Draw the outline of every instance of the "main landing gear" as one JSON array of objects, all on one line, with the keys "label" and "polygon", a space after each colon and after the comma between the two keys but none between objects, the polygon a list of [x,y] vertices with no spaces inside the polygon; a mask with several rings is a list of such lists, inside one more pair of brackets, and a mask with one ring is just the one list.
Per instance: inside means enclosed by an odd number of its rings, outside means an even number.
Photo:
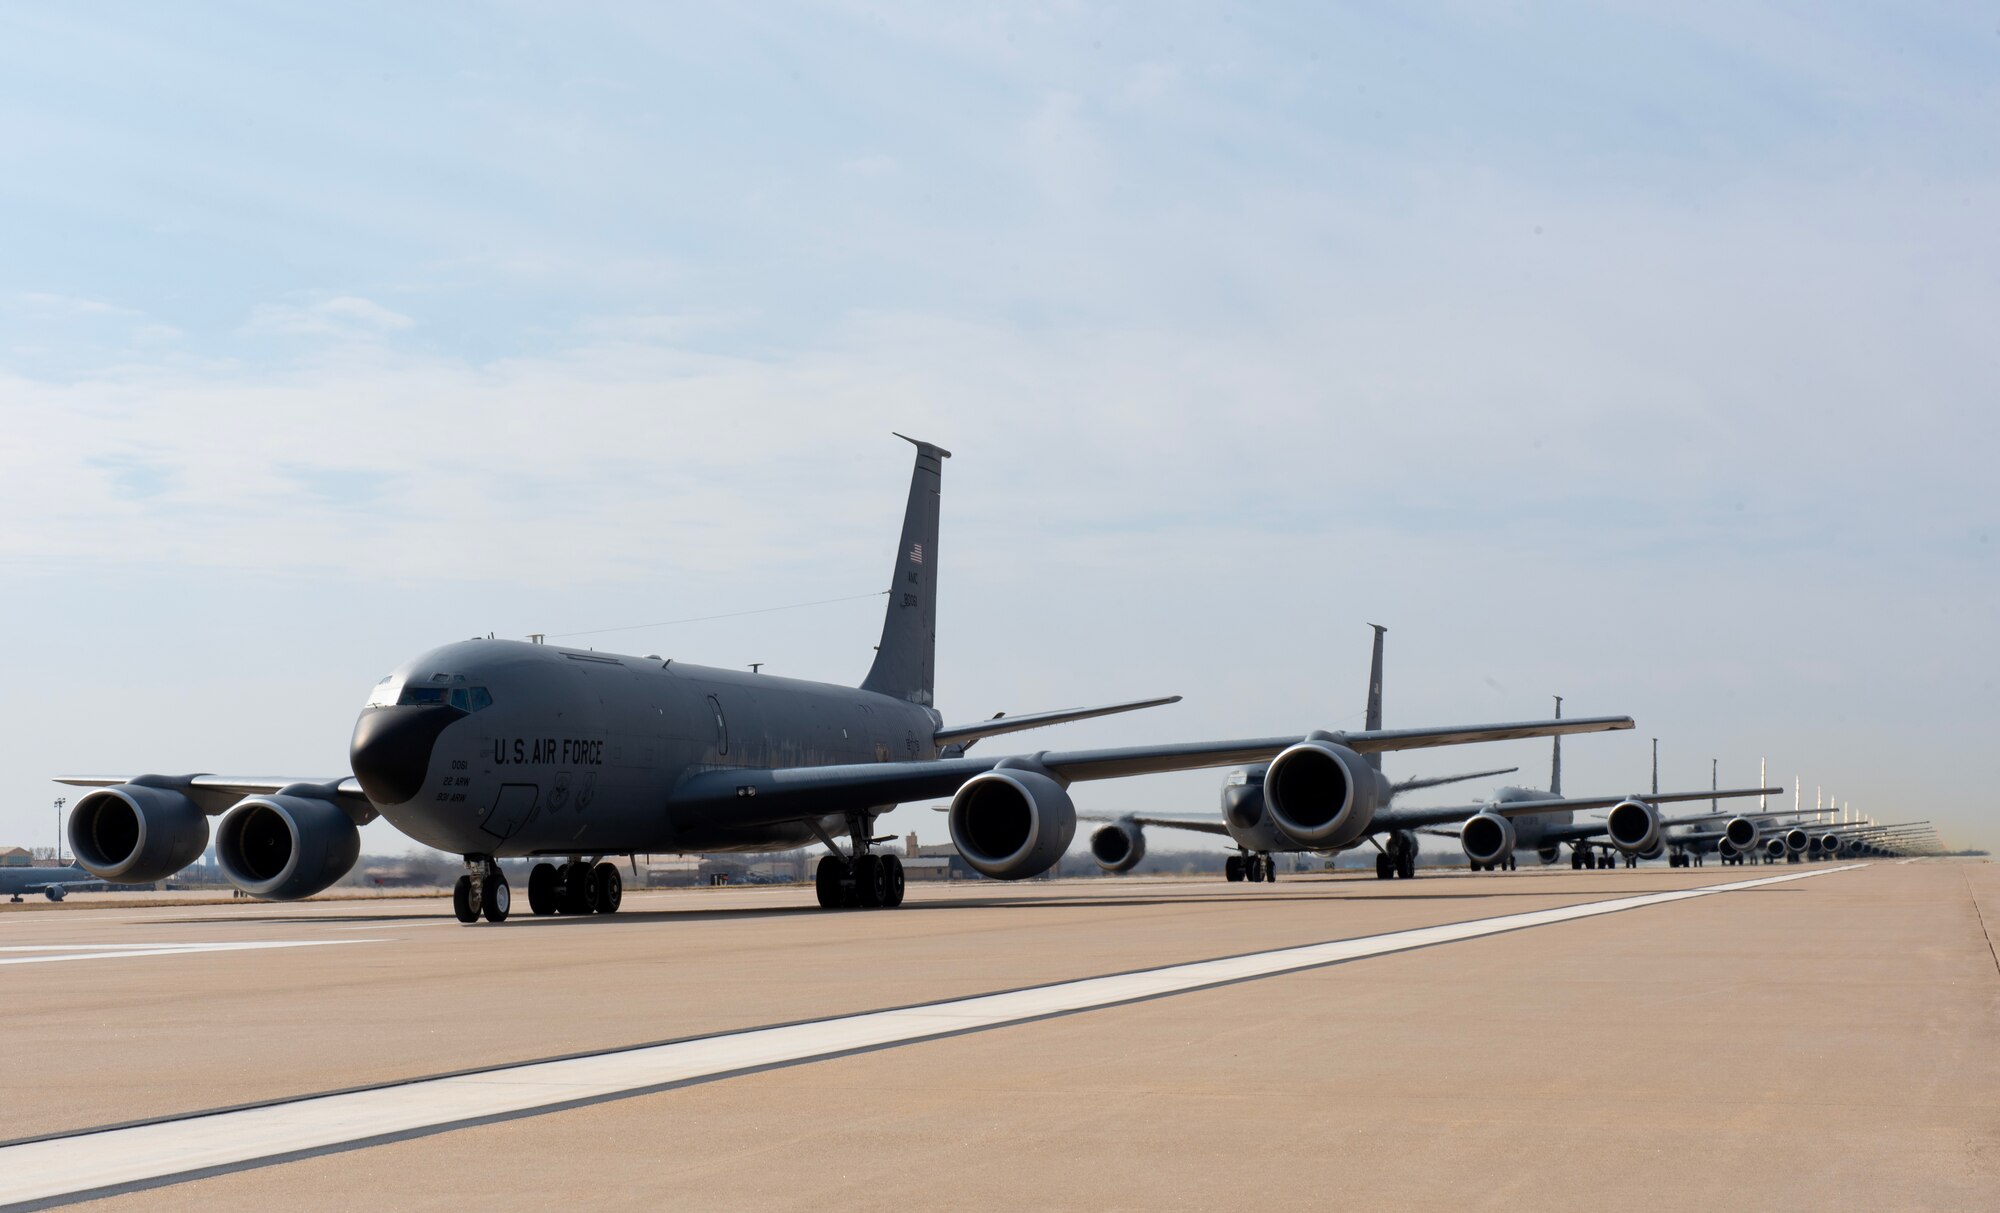
[{"label": "main landing gear", "polygon": [[1383,853],[1377,855],[1375,865],[1377,879],[1413,878],[1415,874],[1415,853],[1406,852],[1398,855]]},{"label": "main landing gear", "polygon": [[1240,853],[1226,857],[1225,863],[1225,879],[1231,882],[1276,882],[1275,862],[1270,855],[1263,853]]},{"label": "main landing gear", "polygon": [[544,862],[536,864],[529,876],[529,901],[531,912],[537,916],[601,914],[615,913],[622,903],[622,877],[615,864],[607,862],[592,862],[576,857],[560,865]]},{"label": "main landing gear", "polygon": [[851,846],[849,855],[841,855],[824,833],[819,836],[830,852],[821,858],[815,873],[815,887],[818,903],[824,909],[849,908],[895,908],[903,904],[905,892],[905,872],[900,857],[893,854],[875,854],[867,850],[872,841],[868,832],[873,823],[858,817],[850,820]]}]

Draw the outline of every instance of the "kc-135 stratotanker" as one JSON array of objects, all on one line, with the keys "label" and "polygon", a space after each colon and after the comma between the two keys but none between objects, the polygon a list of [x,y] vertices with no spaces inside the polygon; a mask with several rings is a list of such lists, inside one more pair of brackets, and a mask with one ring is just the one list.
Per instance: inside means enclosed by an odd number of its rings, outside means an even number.
[{"label": "kc-135 stratotanker", "polygon": [[821,906],[898,906],[904,891],[900,859],[874,852],[876,817],[903,802],[949,796],[949,834],[967,863],[985,876],[1016,881],[1048,871],[1071,845],[1078,818],[1067,788],[1072,782],[1266,761],[1265,797],[1322,837],[1361,836],[1391,789],[1364,755],[1385,751],[1632,728],[1624,716],[1429,728],[1306,733],[1264,738],[967,757],[973,743],[992,736],[1172,702],[1173,697],[948,725],[932,705],[941,470],[949,451],[911,438],[917,453],[879,647],[859,688],[527,642],[475,638],[413,657],[380,681],[360,713],[349,746],[351,778],[249,778],[208,774],[60,779],[93,789],[73,805],[66,830],[79,864],[106,881],[162,880],[202,855],[216,814],[216,856],[227,879],[249,895],[278,901],[308,897],[339,881],[359,856],[358,826],[380,815],[418,842],[465,857],[453,900],[461,921],[504,921],[512,899],[497,858],[547,857],[530,871],[529,902],[534,913],[612,913],[622,898],[620,874],[606,856],[827,847],[815,880]]}]

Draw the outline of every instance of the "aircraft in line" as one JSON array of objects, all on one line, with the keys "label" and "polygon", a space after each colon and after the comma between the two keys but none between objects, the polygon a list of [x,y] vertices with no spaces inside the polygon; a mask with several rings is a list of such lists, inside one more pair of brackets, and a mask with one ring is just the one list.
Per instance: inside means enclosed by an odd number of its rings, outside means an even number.
[{"label": "aircraft in line", "polygon": [[[1661,818],[1657,804],[1764,794],[1775,789],[1713,789],[1686,793],[1657,793],[1651,795],[1574,798],[1561,796],[1561,745],[1555,736],[1550,791],[1509,786],[1474,804],[1419,808],[1384,807],[1373,815],[1370,832],[1323,839],[1297,827],[1266,795],[1268,770],[1255,766],[1231,772],[1223,789],[1220,820],[1126,815],[1112,818],[1090,836],[1090,851],[1102,869],[1112,872],[1128,871],[1145,854],[1144,829],[1154,827],[1227,836],[1239,852],[1225,860],[1226,880],[1273,879],[1272,852],[1330,854],[1369,842],[1377,846],[1377,878],[1414,877],[1420,833],[1458,838],[1473,871],[1515,867],[1516,848],[1538,851],[1545,864],[1558,861],[1562,844],[1571,845],[1573,867],[1598,867],[1594,850],[1614,850],[1634,856],[1660,851],[1665,828],[1678,822]],[[1380,728],[1384,627],[1370,624],[1375,631],[1366,716],[1368,727]],[[1493,771],[1394,784],[1394,791],[1436,786],[1507,772]],[[1575,811],[1603,807],[1612,809],[1603,822],[1574,822]],[[1562,697],[1555,697],[1555,719],[1560,719]],[[1438,829],[1456,823],[1457,830]]]},{"label": "aircraft in line", "polygon": [[0,867],[0,894],[8,895],[9,902],[20,903],[24,894],[40,893],[52,902],[61,902],[69,890],[101,885],[105,882],[74,865],[58,867]]},{"label": "aircraft in line", "polygon": [[81,867],[104,880],[148,881],[177,871],[203,853],[214,813],[217,861],[231,884],[260,899],[306,898],[338,881],[359,856],[358,826],[380,816],[420,843],[464,857],[453,908],[461,922],[506,920],[512,895],[498,858],[537,857],[527,888],[533,913],[614,912],[622,901],[622,879],[607,855],[786,850],[817,841],[827,848],[815,876],[821,906],[898,906],[905,896],[900,858],[874,852],[876,818],[903,802],[949,796],[949,834],[968,865],[992,879],[1025,880],[1054,866],[1075,836],[1074,781],[1265,762],[1258,793],[1290,836],[1335,849],[1367,835],[1392,794],[1373,757],[1387,751],[1633,727],[1626,716],[1430,728],[1297,733],[1274,737],[968,757],[965,749],[980,739],[1169,702],[1155,699],[947,726],[933,704],[942,447],[908,438],[917,449],[879,646],[862,684],[850,687],[492,637],[445,645],[413,657],[382,678],[360,713],[349,744],[351,777],[259,778],[203,774],[63,778],[60,782],[93,788],[73,805],[66,830]]}]

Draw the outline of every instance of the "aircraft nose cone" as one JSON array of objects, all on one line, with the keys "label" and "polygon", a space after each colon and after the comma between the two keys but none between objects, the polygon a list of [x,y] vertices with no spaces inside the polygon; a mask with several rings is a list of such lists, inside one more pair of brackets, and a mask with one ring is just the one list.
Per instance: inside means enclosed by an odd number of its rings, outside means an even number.
[{"label": "aircraft nose cone", "polygon": [[418,705],[373,708],[358,719],[350,746],[350,766],[370,801],[378,805],[398,805],[414,799],[421,791],[426,780],[436,739],[444,729],[467,713],[445,705]]}]

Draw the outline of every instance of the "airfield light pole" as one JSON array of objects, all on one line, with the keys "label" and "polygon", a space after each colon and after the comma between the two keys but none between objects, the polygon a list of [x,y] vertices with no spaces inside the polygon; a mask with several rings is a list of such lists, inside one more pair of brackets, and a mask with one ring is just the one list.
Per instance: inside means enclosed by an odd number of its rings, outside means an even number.
[{"label": "airfield light pole", "polygon": [[55,810],[56,824],[55,862],[58,867],[62,866],[62,820],[63,810],[66,804],[66,798],[59,797],[54,799],[53,805]]},{"label": "airfield light pole", "polygon": [[[1719,764],[1719,759],[1712,758],[1712,791],[1719,790],[1718,776]],[[1711,815],[1718,813],[1718,800],[1712,796],[1711,803]]]},{"label": "airfield light pole", "polygon": [[1659,791],[1658,764],[1658,738],[1652,738],[1652,794],[1657,795]]}]

